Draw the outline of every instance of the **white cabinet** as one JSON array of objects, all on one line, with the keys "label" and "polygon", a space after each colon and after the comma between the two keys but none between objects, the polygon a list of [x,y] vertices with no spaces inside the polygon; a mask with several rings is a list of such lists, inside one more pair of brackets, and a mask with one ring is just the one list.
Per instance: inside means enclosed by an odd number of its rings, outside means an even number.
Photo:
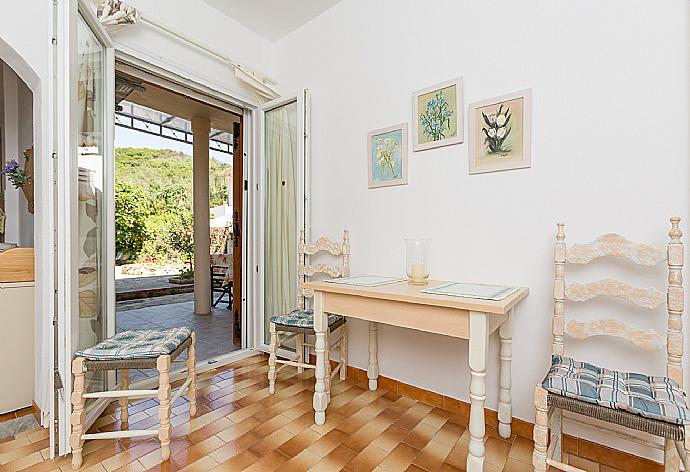
[{"label": "white cabinet", "polygon": [[0,397],[0,414],[31,406],[34,398],[34,296],[34,282],[19,282],[15,283],[0,283],[0,383],[2,390]]}]

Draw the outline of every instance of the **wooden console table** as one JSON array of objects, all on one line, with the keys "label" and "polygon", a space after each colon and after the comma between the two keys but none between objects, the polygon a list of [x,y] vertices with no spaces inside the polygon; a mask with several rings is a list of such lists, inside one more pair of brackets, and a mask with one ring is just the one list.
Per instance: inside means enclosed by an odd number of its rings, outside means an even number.
[{"label": "wooden console table", "polygon": [[327,312],[369,321],[369,363],[368,367],[369,389],[376,390],[379,371],[377,356],[377,323],[381,323],[469,340],[469,364],[471,376],[470,390],[471,408],[469,429],[470,433],[469,453],[467,459],[467,472],[478,472],[483,470],[485,451],[484,441],[485,429],[484,406],[486,395],[486,360],[489,336],[498,329],[500,338],[499,428],[499,434],[505,438],[510,437],[512,416],[511,405],[512,316],[514,307],[529,294],[528,288],[523,288],[499,301],[490,301],[422,293],[421,290],[443,284],[443,281],[431,281],[425,286],[415,286],[405,281],[374,287],[366,287],[323,282],[306,282],[305,287],[314,290],[314,324],[316,335],[315,349],[317,361],[315,391],[313,401],[316,425],[324,424],[329,400],[326,388],[325,332],[327,328]]}]

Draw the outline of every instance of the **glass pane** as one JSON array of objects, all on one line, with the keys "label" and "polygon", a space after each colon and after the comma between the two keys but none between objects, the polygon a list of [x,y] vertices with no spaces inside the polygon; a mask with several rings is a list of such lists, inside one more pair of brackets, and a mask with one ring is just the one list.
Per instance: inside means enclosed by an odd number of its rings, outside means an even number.
[{"label": "glass pane", "polygon": [[[78,213],[77,257],[79,302],[78,307],[78,345],[80,349],[90,347],[104,339],[106,329],[104,299],[104,235],[104,128],[105,122],[104,95],[105,49],[81,16],[79,16],[77,37],[78,41],[78,85],[77,89],[78,139],[77,147]],[[106,390],[105,377],[102,372],[87,372],[88,391]]]},{"label": "glass pane", "polygon": [[265,213],[265,260],[264,291],[265,327],[264,333],[266,344],[270,341],[268,331],[271,316],[288,313],[297,307],[297,245],[299,212],[297,202],[299,193],[297,186],[301,184],[298,174],[300,160],[298,154],[297,137],[297,101],[266,111],[265,117],[266,204]]}]

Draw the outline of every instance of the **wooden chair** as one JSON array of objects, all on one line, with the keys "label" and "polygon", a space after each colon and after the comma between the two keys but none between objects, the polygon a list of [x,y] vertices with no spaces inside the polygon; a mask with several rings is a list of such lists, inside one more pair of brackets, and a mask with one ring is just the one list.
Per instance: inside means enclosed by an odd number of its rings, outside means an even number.
[{"label": "wooden chair", "polygon": [[[72,363],[73,383],[71,398],[72,405],[70,446],[72,451],[72,467],[75,471],[82,466],[84,441],[88,439],[110,439],[158,436],[161,446],[161,455],[164,462],[170,458],[170,447],[172,430],[171,417],[172,406],[183,394],[187,393],[190,417],[197,414],[196,391],[196,358],[195,351],[196,335],[188,326],[161,330],[145,330],[121,332],[92,347],[77,352]],[[83,429],[85,417],[85,403],[88,398],[102,398],[119,399],[121,430],[91,433],[86,433]],[[159,402],[159,427],[137,430],[128,430],[128,407],[130,398],[157,398]],[[86,392],[85,371],[106,371],[114,370],[119,371],[121,380],[119,389],[101,392]],[[130,390],[129,369],[157,369],[159,373],[159,385],[157,389],[137,390]],[[170,368],[172,363],[185,363],[188,371],[186,380],[173,396],[170,381]],[[187,360],[175,359],[186,351]]]},{"label": "wooden chair", "polygon": [[[211,254],[211,264],[210,268],[211,280],[211,284],[210,288],[211,294],[212,307],[216,307],[227,294],[227,300],[228,308],[232,307],[233,296],[232,261],[232,254],[226,254]],[[216,294],[219,294],[216,299]]]},{"label": "wooden chair", "polygon": [[[651,245],[633,243],[616,234],[605,234],[589,244],[577,244],[566,248],[563,224],[558,224],[555,249],[554,309],[552,327],[552,366],[543,383],[536,385],[533,465],[535,471],[544,472],[549,467],[570,472],[582,470],[562,462],[562,426],[564,419],[638,443],[664,450],[665,471],[679,471],[679,455],[688,471],[687,451],[690,447],[689,427],[690,415],[682,388],[683,376],[682,361],[683,351],[682,314],[684,308],[682,283],[683,247],[678,217],[672,217],[667,249]],[[667,350],[667,377],[613,371],[577,361],[564,356],[564,341],[566,333],[569,337],[582,340],[594,336],[612,336],[621,338],[646,351]],[[668,285],[666,293],[653,288],[642,289],[611,279],[565,285],[565,264],[586,264],[603,256],[617,256],[642,266],[653,266],[666,261],[668,266]],[[565,321],[565,300],[582,302],[599,296],[619,297],[644,308],[655,309],[666,303],[668,312],[668,330],[666,339],[652,329],[635,328],[613,318],[584,322],[573,319]],[[664,444],[642,438],[640,431],[664,438]]]},{"label": "wooden chair", "polygon": [[[298,245],[298,292],[297,309],[286,315],[279,315],[271,318],[270,327],[270,349],[268,378],[270,395],[275,393],[275,383],[277,372],[288,365],[296,367],[299,374],[306,368],[316,369],[316,366],[305,361],[305,347],[314,347],[314,343],[306,343],[306,336],[315,336],[314,328],[313,309],[305,309],[305,300],[314,296],[313,290],[304,287],[304,283],[311,277],[317,274],[326,274],[332,278],[349,277],[349,260],[350,252],[349,233],[345,229],[342,243],[332,241],[324,237],[319,238],[314,244],[306,244],[304,231],[300,231],[300,239]],[[347,332],[346,319],[341,315],[328,314],[329,328],[326,332],[326,357],[327,361],[326,390],[330,401],[330,381],[339,372],[341,381],[347,379]],[[323,250],[342,259],[342,265],[310,264],[310,257]],[[277,351],[284,343],[293,338],[296,340],[296,355],[294,359],[277,359]],[[340,349],[340,361],[335,369],[331,371],[329,352],[336,349]],[[331,345],[329,339],[333,335],[340,334],[340,338]],[[276,364],[284,364],[277,370]]]}]

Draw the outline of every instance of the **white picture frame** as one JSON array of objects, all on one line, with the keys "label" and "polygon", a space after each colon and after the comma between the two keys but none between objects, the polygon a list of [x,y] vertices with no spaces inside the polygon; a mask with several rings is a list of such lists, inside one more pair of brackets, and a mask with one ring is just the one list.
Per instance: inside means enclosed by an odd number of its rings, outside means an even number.
[{"label": "white picture frame", "polygon": [[[412,102],[413,111],[412,124],[413,151],[417,152],[435,148],[463,143],[464,139],[464,132],[463,77],[459,77],[424,88],[413,93]],[[441,98],[450,94],[450,99],[445,102],[451,114],[447,119],[433,125],[426,126],[424,120],[426,111],[436,107],[431,102],[434,98],[439,99],[437,93],[441,93]],[[451,136],[442,136],[450,131]]]},{"label": "white picture frame", "polygon": [[[391,186],[404,185],[408,183],[408,123],[398,124],[368,132],[367,138],[368,189]],[[377,158],[377,145],[383,147],[397,143],[397,147],[393,149],[392,159],[395,161],[386,165],[385,155],[380,162]]]},{"label": "white picture frame", "polygon": [[[525,89],[511,93],[476,102],[469,105],[468,114],[469,125],[468,150],[468,158],[469,174],[474,174],[526,168],[531,167],[532,95],[531,89]],[[504,135],[500,138],[501,130]],[[497,144],[498,139],[502,140]]]}]

